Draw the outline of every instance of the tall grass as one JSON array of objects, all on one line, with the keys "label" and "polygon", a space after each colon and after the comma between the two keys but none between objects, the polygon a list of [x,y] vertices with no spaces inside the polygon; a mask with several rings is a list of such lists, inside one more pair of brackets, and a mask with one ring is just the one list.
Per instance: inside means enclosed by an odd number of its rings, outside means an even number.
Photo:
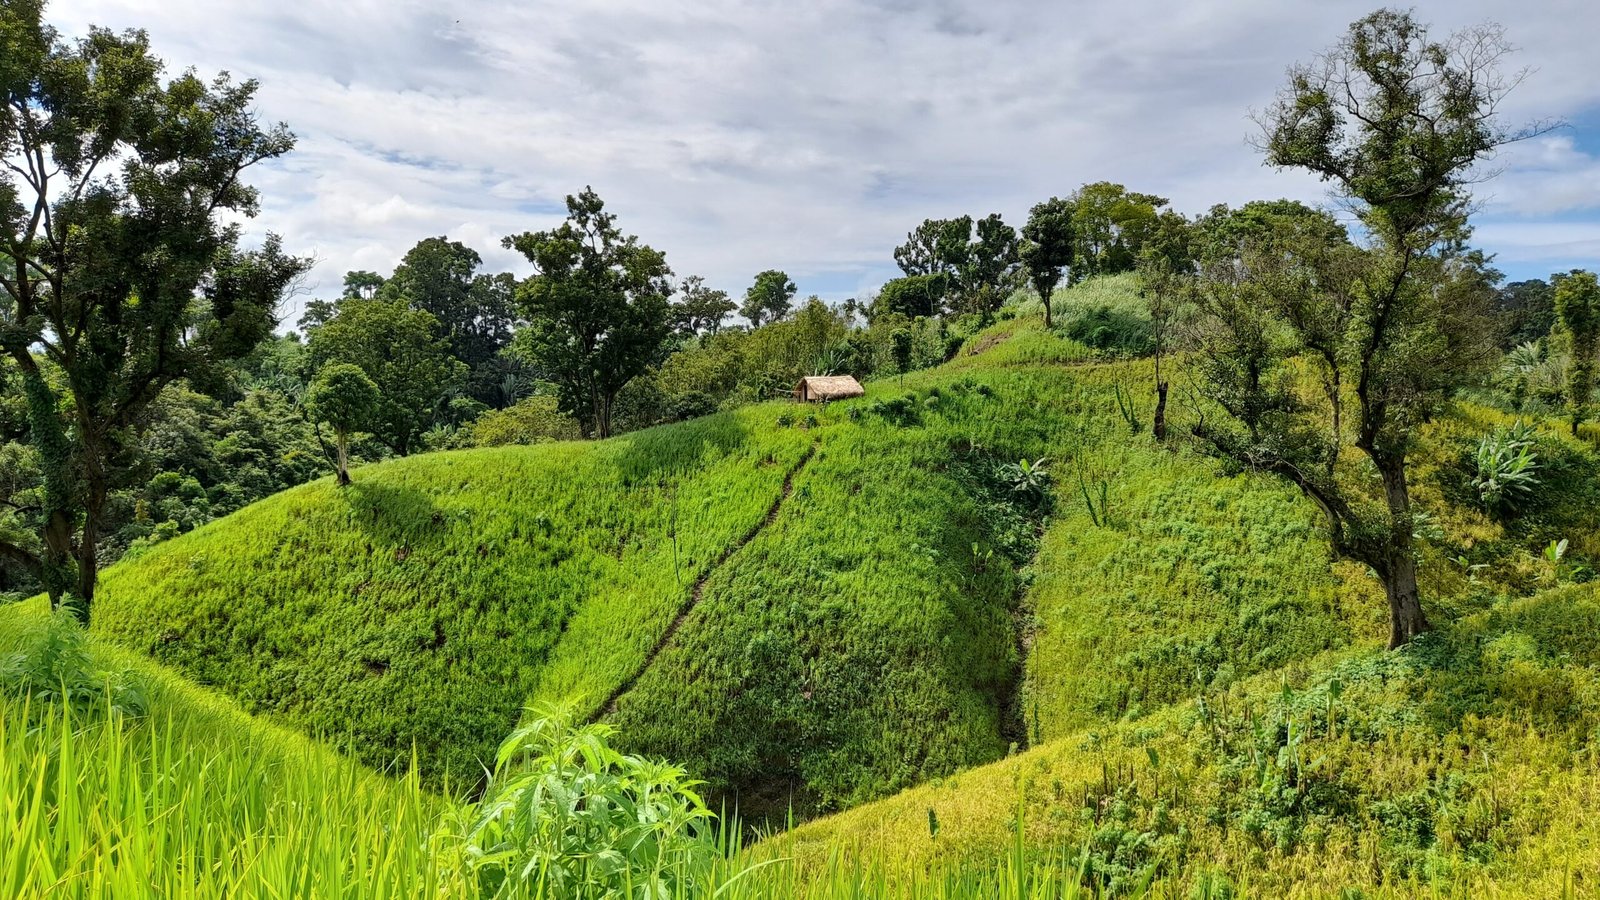
[{"label": "tall grass", "polygon": [[423,792],[414,778],[375,791],[375,777],[351,763],[330,765],[324,754],[290,755],[244,752],[225,738],[208,742],[165,715],[144,722],[105,709],[86,714],[57,703],[41,713],[29,700],[7,699],[0,719],[0,896],[17,898],[300,897],[416,898],[448,886],[441,860],[425,851],[441,805]]}]

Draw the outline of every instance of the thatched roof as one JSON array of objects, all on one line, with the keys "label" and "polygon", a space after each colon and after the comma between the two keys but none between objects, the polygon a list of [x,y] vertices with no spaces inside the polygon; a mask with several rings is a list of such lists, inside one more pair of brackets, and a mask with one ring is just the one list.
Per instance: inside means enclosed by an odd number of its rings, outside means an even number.
[{"label": "thatched roof", "polygon": [[809,376],[801,379],[795,390],[796,398],[801,400],[824,401],[864,396],[864,388],[851,376]]}]

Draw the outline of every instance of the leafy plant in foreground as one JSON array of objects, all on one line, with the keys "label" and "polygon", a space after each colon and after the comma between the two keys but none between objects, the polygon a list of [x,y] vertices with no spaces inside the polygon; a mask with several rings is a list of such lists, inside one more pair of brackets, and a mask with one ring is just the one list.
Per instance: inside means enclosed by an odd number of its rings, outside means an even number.
[{"label": "leafy plant in foreground", "polygon": [[55,611],[28,634],[17,650],[0,660],[0,690],[26,695],[45,703],[63,703],[84,711],[109,709],[128,715],[142,715],[147,707],[142,689],[128,674],[98,670],[86,647],[86,634],[69,605]]},{"label": "leafy plant in foreground", "polygon": [[712,815],[694,789],[697,784],[679,767],[617,752],[607,742],[616,730],[605,724],[575,725],[571,708],[549,706],[531,710],[527,720],[501,746],[489,790],[475,811],[458,814],[459,820],[446,826],[465,843],[464,861],[484,896],[667,897],[682,895],[709,878],[718,853]]}]

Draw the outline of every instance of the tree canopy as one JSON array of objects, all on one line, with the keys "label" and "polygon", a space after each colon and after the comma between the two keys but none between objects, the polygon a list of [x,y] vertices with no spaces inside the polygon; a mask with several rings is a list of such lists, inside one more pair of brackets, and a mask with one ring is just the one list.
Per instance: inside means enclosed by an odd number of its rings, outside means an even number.
[{"label": "tree canopy", "polygon": [[766,270],[757,275],[751,287],[747,289],[744,303],[740,308],[740,313],[748,319],[753,327],[760,327],[763,323],[776,321],[788,314],[792,307],[792,301],[797,291],[797,287],[784,272],[777,270]]},{"label": "tree canopy", "polygon": [[319,371],[307,390],[304,403],[309,415],[316,421],[328,424],[335,432],[337,481],[341,486],[350,484],[348,469],[348,451],[350,435],[371,425],[376,418],[381,402],[380,390],[360,367],[347,363],[333,363]]},{"label": "tree canopy", "polygon": [[624,236],[592,187],[567,199],[568,219],[555,229],[506,237],[505,245],[522,253],[535,267],[535,274],[518,286],[515,298],[528,324],[518,337],[515,350],[561,390],[562,409],[577,416],[589,435],[610,436],[615,398],[626,385],[658,361],[672,332],[670,270],[662,253],[642,244],[636,236]]},{"label": "tree canopy", "polygon": [[356,365],[375,383],[381,395],[369,430],[396,454],[405,455],[418,448],[420,436],[430,427],[443,401],[463,385],[468,367],[450,354],[449,344],[438,336],[437,320],[429,313],[412,308],[402,300],[352,299],[341,302],[333,319],[311,333],[308,343],[308,366],[314,373],[333,363]]},{"label": "tree canopy", "polygon": [[1052,296],[1063,275],[1073,264],[1075,248],[1075,234],[1072,201],[1053,198],[1034,206],[1022,231],[1022,242],[1019,249],[1019,258],[1029,282],[1039,297],[1043,308],[1046,327],[1053,327]]},{"label": "tree canopy", "polygon": [[1565,391],[1572,433],[1577,435],[1580,424],[1589,416],[1594,392],[1596,366],[1600,364],[1600,305],[1600,286],[1594,273],[1585,271],[1574,271],[1557,282],[1553,292],[1555,313],[1561,329],[1570,345],[1570,360],[1568,364]]},{"label": "tree canopy", "polygon": [[475,250],[442,236],[423,239],[408,251],[389,278],[375,281],[371,272],[353,272],[346,276],[347,294],[354,286],[359,297],[370,288],[381,297],[400,300],[433,316],[435,323],[435,336],[447,342],[452,356],[468,365],[467,392],[474,398],[492,406],[498,402],[496,357],[509,343],[517,321],[514,308],[515,279],[509,274],[479,274],[482,259]]},{"label": "tree canopy", "polygon": [[262,126],[251,107],[257,84],[220,75],[207,82],[191,71],[167,80],[144,32],[95,29],[71,43],[40,22],[40,4],[23,2],[0,6],[4,49],[0,70],[0,262],[0,344],[20,382],[42,479],[37,541],[0,538],[0,552],[35,571],[55,604],[74,594],[86,619],[93,597],[107,500],[125,469],[119,464],[146,410],[168,386],[183,378],[200,385],[217,379],[225,362],[241,358],[272,331],[276,306],[308,264],[285,253],[276,236],[252,250],[241,247],[239,220],[256,214],[259,196],[243,177],[250,167],[288,152],[295,142],[285,126]]}]

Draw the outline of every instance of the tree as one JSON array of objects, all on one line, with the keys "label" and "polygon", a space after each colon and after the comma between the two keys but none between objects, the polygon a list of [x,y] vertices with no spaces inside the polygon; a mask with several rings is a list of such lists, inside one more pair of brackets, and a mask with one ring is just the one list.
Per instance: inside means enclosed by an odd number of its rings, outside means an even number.
[{"label": "tree", "polygon": [[555,229],[507,237],[504,244],[522,253],[535,267],[535,274],[517,287],[517,302],[529,325],[520,332],[513,348],[560,388],[564,411],[577,415],[589,435],[610,436],[613,403],[621,389],[659,360],[673,328],[669,301],[671,272],[662,253],[640,243],[636,236],[623,236],[592,187],[579,195],[567,197],[568,220]]},{"label": "tree", "polygon": [[250,108],[257,84],[219,76],[208,82],[189,71],[167,81],[144,33],[97,30],[70,44],[40,20],[41,3],[13,0],[0,5],[0,216],[0,347],[16,367],[42,477],[37,514],[41,524],[38,552],[0,537],[0,555],[27,561],[56,605],[76,594],[78,615],[87,622],[92,605],[108,498],[123,471],[118,462],[137,432],[143,411],[174,381],[205,383],[271,332],[276,304],[308,266],[287,254],[272,236],[256,250],[240,249],[238,219],[257,212],[257,192],[242,180],[249,167],[290,151],[294,139],[284,126],[262,127]]},{"label": "tree", "polygon": [[1588,416],[1595,384],[1595,371],[1600,355],[1600,286],[1594,273],[1576,270],[1558,281],[1554,291],[1555,313],[1561,329],[1569,341],[1571,357],[1567,370],[1565,393],[1570,416],[1571,433],[1576,437],[1580,425]]},{"label": "tree", "polygon": [[369,430],[397,455],[408,455],[432,423],[442,400],[461,388],[467,373],[466,365],[452,356],[448,344],[437,336],[437,323],[429,312],[411,309],[403,300],[349,299],[341,302],[336,317],[312,333],[308,342],[307,362],[312,371],[319,371],[331,364],[342,363],[357,366],[376,384],[381,396]]},{"label": "tree", "polygon": [[766,270],[757,275],[753,284],[747,291],[745,301],[739,311],[751,322],[753,327],[760,327],[763,323],[779,320],[790,311],[793,298],[797,292],[797,286],[780,270]]},{"label": "tree", "polygon": [[725,291],[711,289],[705,285],[703,277],[690,276],[685,278],[678,291],[680,299],[674,306],[675,324],[679,332],[687,337],[718,333],[724,320],[738,308]]},{"label": "tree", "polygon": [[1365,258],[1350,242],[1345,228],[1329,213],[1292,200],[1251,201],[1235,211],[1222,204],[1214,207],[1196,223],[1195,236],[1197,256],[1206,263],[1245,270],[1296,329],[1311,364],[1317,368],[1328,405],[1329,450],[1325,466],[1331,476],[1343,439],[1344,356],[1341,337],[1349,326],[1353,300],[1352,287]]},{"label": "tree", "polygon": [[1130,271],[1135,267],[1143,242],[1156,230],[1159,210],[1169,201],[1158,196],[1128,191],[1123,185],[1109,182],[1099,182],[1082,186],[1069,198],[1072,208],[1074,255],[1071,263],[1073,281],[1086,276],[1111,274]]},{"label": "tree", "polygon": [[[1480,254],[1466,252],[1468,189],[1475,164],[1517,136],[1498,126],[1495,111],[1511,84],[1497,74],[1508,48],[1498,27],[1480,26],[1437,42],[1407,13],[1384,10],[1354,23],[1345,38],[1314,64],[1292,68],[1288,85],[1259,120],[1267,163],[1276,167],[1305,169],[1334,184],[1370,236],[1356,266],[1333,270],[1329,284],[1318,280],[1321,268],[1313,257],[1288,274],[1310,281],[1286,297],[1305,306],[1296,311],[1274,287],[1279,279],[1253,280],[1251,271],[1282,255],[1282,244],[1247,248],[1242,264],[1210,264],[1202,284],[1202,387],[1227,420],[1197,424],[1196,433],[1214,450],[1250,466],[1276,473],[1296,484],[1323,511],[1335,555],[1366,564],[1385,585],[1390,615],[1390,647],[1398,647],[1430,627],[1420,601],[1407,460],[1417,430],[1456,389],[1486,369],[1493,351],[1489,305],[1495,277]],[[1314,346],[1324,328],[1354,394],[1331,397],[1332,407],[1353,406],[1353,443],[1380,477],[1381,493],[1370,497],[1360,467],[1340,463],[1342,435],[1331,441],[1318,412],[1296,388],[1294,360],[1318,355]]]},{"label": "tree", "polygon": [[999,214],[992,214],[976,222],[977,239],[969,246],[967,258],[959,274],[958,296],[962,309],[990,316],[998,309],[1014,286],[1014,278],[1020,261],[1017,231],[1004,222]]},{"label": "tree", "polygon": [[948,219],[928,219],[907,235],[907,241],[895,249],[894,258],[904,273],[909,276],[944,274],[955,280],[967,263],[969,255],[969,242],[973,225],[971,215]]},{"label": "tree", "polygon": [[1034,206],[1022,231],[1023,240],[1019,252],[1021,263],[1030,283],[1039,296],[1044,309],[1045,326],[1053,328],[1052,297],[1055,288],[1062,278],[1063,271],[1072,265],[1075,245],[1072,201],[1054,198]]},{"label": "tree", "polygon": [[975,221],[970,215],[949,219],[928,219],[907,235],[907,242],[894,250],[895,258],[907,278],[922,278],[921,285],[942,287],[943,292],[926,315],[936,315],[944,308],[947,295],[952,309],[991,314],[1004,299],[1018,264],[1017,233],[996,213]]},{"label": "tree", "polygon": [[370,427],[377,417],[381,399],[378,387],[360,367],[347,363],[334,363],[323,368],[312,381],[305,398],[305,408],[314,421],[328,424],[333,429],[335,437],[337,483],[342,487],[351,483],[348,471],[348,451],[350,435]]},{"label": "tree", "polygon": [[938,314],[942,298],[946,294],[948,277],[943,274],[928,274],[898,278],[885,283],[880,289],[872,311],[873,318],[877,318],[889,313],[897,313],[908,318],[931,317]]},{"label": "tree", "polygon": [[302,334],[308,335],[313,331],[330,321],[337,314],[339,301],[332,301],[317,299],[313,299],[306,302],[302,315],[297,322],[297,327]]},{"label": "tree", "polygon": [[1506,284],[1497,291],[1495,306],[1501,322],[1500,346],[1506,350],[1545,338],[1556,325],[1553,285],[1542,279],[1529,279]]},{"label": "tree", "polygon": [[544,395],[530,397],[504,409],[488,412],[462,430],[459,445],[475,447],[495,447],[509,445],[528,445],[560,440],[575,440],[582,436],[576,419],[559,410],[559,404],[556,398]]},{"label": "tree", "polygon": [[384,287],[386,280],[383,276],[371,271],[362,270],[348,271],[343,279],[341,299],[371,299],[375,297],[380,289]]},{"label": "tree", "polygon": [[1182,215],[1169,210],[1163,213],[1156,228],[1141,249],[1137,268],[1140,274],[1141,293],[1145,298],[1151,321],[1151,333],[1154,352],[1154,370],[1157,401],[1153,416],[1153,434],[1159,442],[1167,438],[1166,411],[1169,383],[1163,370],[1163,363],[1178,306],[1194,266],[1190,225]]},{"label": "tree", "polygon": [[[436,321],[435,336],[447,341],[452,355],[466,364],[469,372],[466,390],[471,397],[485,403],[496,402],[498,374],[492,364],[499,352],[509,344],[516,321],[514,306],[515,279],[509,274],[490,275],[477,273],[482,261],[478,253],[465,245],[442,236],[424,239],[408,251],[392,275],[377,288],[378,296],[405,301],[410,307],[430,313]],[[372,273],[353,273],[345,279],[349,286],[351,278]]]}]

